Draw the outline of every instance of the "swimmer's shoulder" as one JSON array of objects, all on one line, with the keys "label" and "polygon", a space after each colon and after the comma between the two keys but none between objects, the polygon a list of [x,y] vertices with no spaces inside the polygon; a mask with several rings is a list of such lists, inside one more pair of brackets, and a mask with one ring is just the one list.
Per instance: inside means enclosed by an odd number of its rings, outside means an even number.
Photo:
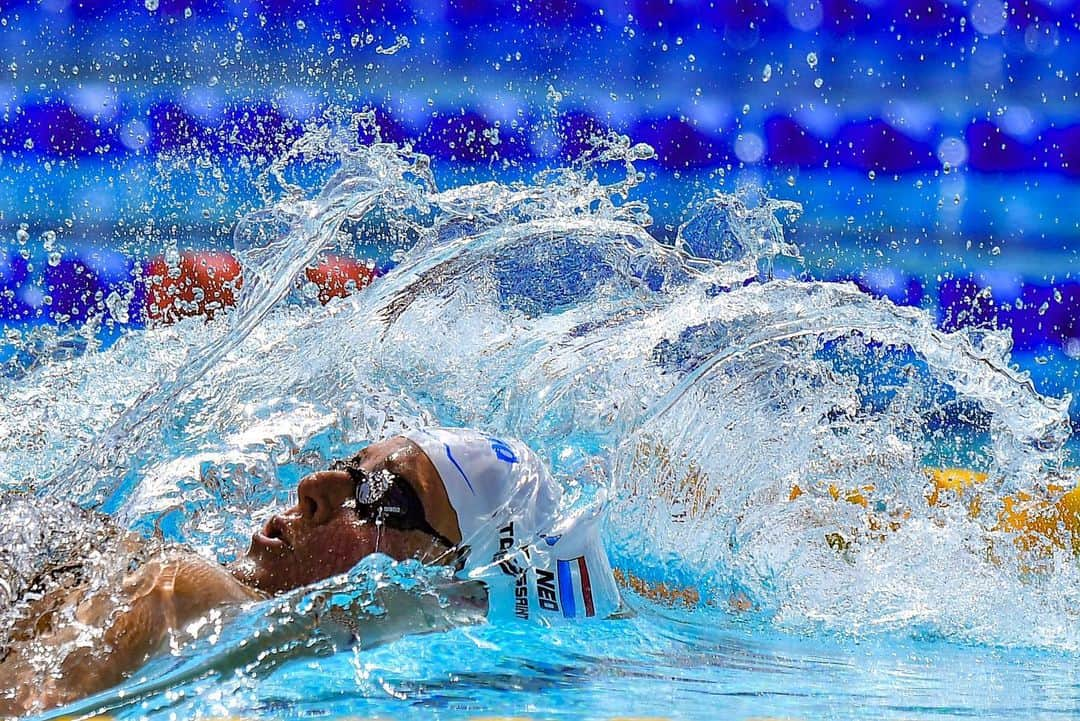
[{"label": "swimmer's shoulder", "polygon": [[[60,590],[42,599],[15,632],[12,645],[0,661],[0,717],[34,711],[40,711],[113,686],[159,650],[166,637],[212,611],[261,600],[263,595],[235,580],[225,569],[190,552],[177,550],[159,550],[147,554],[110,588],[94,589],[87,587]],[[74,643],[77,635],[89,629],[100,641],[95,644]],[[46,661],[50,672],[41,676],[42,659]]]},{"label": "swimmer's shoulder", "polygon": [[265,598],[264,594],[237,581],[225,568],[192,552],[174,549],[161,551],[124,578],[123,585],[125,593],[133,603],[144,597],[152,597],[154,603],[163,605],[168,625],[173,627],[189,622],[215,608],[258,601]]}]

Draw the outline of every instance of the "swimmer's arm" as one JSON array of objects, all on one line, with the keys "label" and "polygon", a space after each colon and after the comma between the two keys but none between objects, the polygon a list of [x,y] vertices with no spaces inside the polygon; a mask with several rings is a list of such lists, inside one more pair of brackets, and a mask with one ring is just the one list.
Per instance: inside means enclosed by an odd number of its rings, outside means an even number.
[{"label": "swimmer's arm", "polygon": [[[6,681],[0,682],[0,715],[40,711],[78,699],[116,685],[158,651],[168,636],[217,608],[260,599],[261,595],[236,581],[222,568],[189,553],[151,560],[126,578],[116,593],[99,593],[80,599],[74,607],[75,628],[58,628],[15,650],[0,667]],[[52,652],[81,636],[82,641],[43,678],[31,655]]]},{"label": "swimmer's arm", "polygon": [[[124,688],[124,702],[128,703],[203,676],[242,668],[247,676],[265,675],[271,672],[283,662],[300,657],[329,654],[350,647],[368,648],[395,640],[405,635],[446,630],[460,626],[482,623],[487,615],[487,592],[482,583],[475,581],[450,581],[434,593],[418,594],[392,585],[375,590],[375,605],[359,600],[352,606],[298,610],[287,600],[265,609],[266,618],[257,634],[245,634],[243,638],[216,644],[211,652],[199,656],[195,662],[182,664],[163,674],[128,684]],[[90,713],[104,701],[98,696],[91,705],[70,707],[74,714]]]},{"label": "swimmer's arm", "polygon": [[393,585],[384,586],[374,591],[374,599],[357,598],[343,605],[314,603],[298,611],[288,600],[269,612],[273,623],[258,635],[258,644],[249,637],[244,644],[222,654],[213,663],[214,669],[246,668],[257,673],[266,673],[285,660],[301,656],[322,655],[352,647],[369,648],[396,640],[406,635],[444,631],[457,627],[482,623],[487,618],[488,600],[486,587],[480,581],[464,581],[453,579],[426,593],[418,593]]}]

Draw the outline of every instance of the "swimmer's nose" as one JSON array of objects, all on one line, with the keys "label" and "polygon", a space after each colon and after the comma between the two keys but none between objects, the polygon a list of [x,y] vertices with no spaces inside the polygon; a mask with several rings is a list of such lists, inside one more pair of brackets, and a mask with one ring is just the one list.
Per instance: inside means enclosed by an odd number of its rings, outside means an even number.
[{"label": "swimmer's nose", "polygon": [[354,484],[349,474],[343,471],[322,471],[303,477],[298,486],[298,505],[304,517],[319,525],[326,522],[337,513],[347,499],[354,496]]}]

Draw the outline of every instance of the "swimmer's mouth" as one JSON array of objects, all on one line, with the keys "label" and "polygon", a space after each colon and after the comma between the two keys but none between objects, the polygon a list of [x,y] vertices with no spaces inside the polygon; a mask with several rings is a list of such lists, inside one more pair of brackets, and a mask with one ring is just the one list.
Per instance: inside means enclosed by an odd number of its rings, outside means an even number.
[{"label": "swimmer's mouth", "polygon": [[278,515],[274,515],[269,519],[264,527],[261,531],[256,531],[253,535],[253,544],[269,548],[278,549],[292,548],[285,535],[286,525],[283,519]]}]

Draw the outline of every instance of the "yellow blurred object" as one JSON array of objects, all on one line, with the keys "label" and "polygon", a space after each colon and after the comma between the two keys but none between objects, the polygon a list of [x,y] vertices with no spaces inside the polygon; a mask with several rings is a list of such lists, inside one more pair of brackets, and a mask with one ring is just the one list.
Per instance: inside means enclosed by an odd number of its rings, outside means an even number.
[{"label": "yellow blurred object", "polygon": [[[1064,548],[1067,537],[1073,552],[1080,552],[1080,485],[1059,496],[1056,501],[1033,498],[1030,493],[1020,492],[1003,498],[1003,508],[999,516],[999,529],[1017,533],[1017,544],[1026,551],[1050,545]],[[1051,493],[1060,492],[1061,486],[1052,485],[1047,487]]]},{"label": "yellow blurred object", "polygon": [[[1018,546],[1025,550],[1032,550],[1052,545],[1061,547],[1065,545],[1063,530],[1072,537],[1071,544],[1074,551],[1080,550],[1080,485],[1068,490],[1060,484],[1048,484],[1047,488],[1050,498],[1035,498],[1029,492],[1020,491],[1004,497],[996,528],[1015,533]],[[987,473],[958,468],[926,469],[933,487],[927,499],[928,505],[935,506],[943,502],[946,493],[969,501],[969,511],[972,518],[979,515],[981,496],[970,491],[987,480]],[[1051,499],[1057,494],[1061,494],[1056,501]]]},{"label": "yellow blurred object", "polygon": [[848,491],[845,495],[845,500],[850,503],[858,505],[867,508],[869,504],[867,496],[873,493],[875,486],[868,484],[863,486],[859,489]]},{"label": "yellow blurred object", "polygon": [[[963,498],[968,490],[985,482],[987,478],[986,473],[959,468],[944,468],[942,469],[925,469],[933,487],[927,499],[928,506],[937,506],[943,500],[942,493],[948,493]],[[977,515],[978,502],[974,500],[975,511],[972,515]]]},{"label": "yellow blurred object", "polygon": [[1073,536],[1073,540],[1074,550],[1077,550],[1077,536],[1080,535],[1080,484],[1061,496],[1055,505],[1064,526]]},{"label": "yellow blurred object", "polygon": [[[1028,492],[1019,491],[1002,498],[1002,506],[994,529],[1015,533],[1017,546],[1026,551],[1041,550],[1068,546],[1080,556],[1080,484],[1070,488],[1062,484],[1048,483],[1046,494],[1037,497]],[[971,518],[979,517],[983,500],[978,488],[987,482],[988,476],[985,472],[953,467],[924,469],[931,486],[926,499],[927,505],[933,507],[955,502],[965,502]],[[835,501],[842,500],[870,510],[870,500],[875,489],[872,484],[845,491],[831,483],[826,489],[830,498]],[[900,524],[895,520],[883,525],[873,513],[867,521],[871,531],[895,530]],[[826,538],[830,546],[842,550],[851,542],[841,534],[828,534]],[[787,500],[795,501],[806,493],[799,485],[793,485]]]},{"label": "yellow blurred object", "polygon": [[[875,487],[871,484],[865,485],[858,489],[849,490],[843,494],[844,501],[865,507],[869,506],[866,494],[872,493]],[[840,500],[842,494],[838,487],[834,484],[830,484],[827,489],[830,496],[833,500]],[[794,500],[804,493],[796,484],[793,488],[789,497],[789,502]]]}]

